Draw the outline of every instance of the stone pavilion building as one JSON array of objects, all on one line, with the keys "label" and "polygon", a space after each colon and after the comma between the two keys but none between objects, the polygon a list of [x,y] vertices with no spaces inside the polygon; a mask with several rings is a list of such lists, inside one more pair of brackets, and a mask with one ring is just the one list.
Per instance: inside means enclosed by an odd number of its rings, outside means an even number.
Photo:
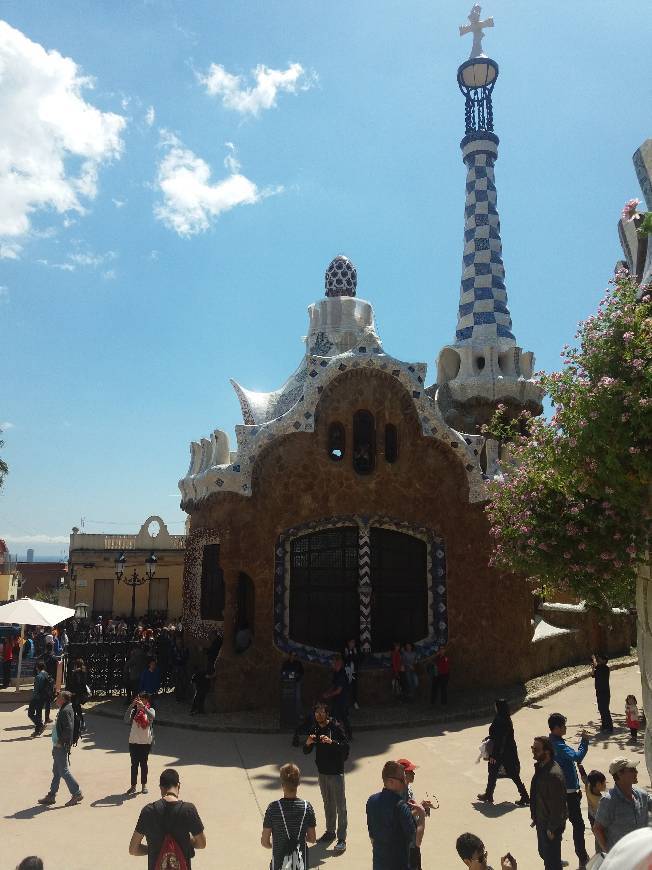
[{"label": "stone pavilion building", "polygon": [[[277,702],[281,661],[292,649],[306,665],[306,700],[328,683],[327,665],[348,638],[356,638],[366,654],[360,699],[389,695],[389,654],[393,641],[412,641],[422,663],[448,643],[457,686],[509,685],[529,675],[533,608],[530,590],[523,579],[498,572],[489,565],[491,541],[484,509],[487,481],[497,470],[495,444],[487,444],[479,429],[501,402],[516,415],[523,409],[541,413],[542,391],[533,378],[533,355],[518,347],[508,308],[494,173],[499,141],[493,130],[491,93],[498,77],[498,64],[482,54],[476,32],[472,57],[458,69],[458,82],[466,101],[466,130],[461,146],[466,175],[463,263],[455,338],[438,355],[435,383],[428,381],[426,363],[394,358],[377,333],[372,304],[358,296],[358,275],[349,258],[337,255],[325,272],[325,296],[310,305],[305,353],[296,370],[280,388],[269,393],[254,392],[233,381],[244,415],[232,451],[227,435],[219,429],[191,445],[190,468],[180,483],[183,508],[190,515],[184,574],[184,622],[198,642],[215,630],[223,633],[217,699],[221,709],[271,706]],[[235,631],[246,625],[254,636],[246,653],[235,653]]]}]

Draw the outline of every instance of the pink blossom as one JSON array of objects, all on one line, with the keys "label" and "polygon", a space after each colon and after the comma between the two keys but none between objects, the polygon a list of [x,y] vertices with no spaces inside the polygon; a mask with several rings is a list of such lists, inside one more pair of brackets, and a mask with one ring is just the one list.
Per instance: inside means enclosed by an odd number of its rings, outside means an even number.
[{"label": "pink blossom", "polygon": [[631,341],[634,337],[634,333],[630,331],[624,333],[622,337],[623,341],[627,342]]},{"label": "pink blossom", "polygon": [[639,369],[643,367],[645,362],[641,359],[637,358],[633,360],[632,361],[632,366],[637,369]]},{"label": "pink blossom", "polygon": [[639,447],[629,447],[629,453],[632,454],[638,454],[641,452]]}]

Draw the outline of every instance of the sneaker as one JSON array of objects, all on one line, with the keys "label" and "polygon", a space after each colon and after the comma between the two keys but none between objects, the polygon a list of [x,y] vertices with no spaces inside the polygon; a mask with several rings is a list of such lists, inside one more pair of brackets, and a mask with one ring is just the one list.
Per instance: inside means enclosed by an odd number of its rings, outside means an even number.
[{"label": "sneaker", "polygon": [[42,805],[50,805],[55,804],[56,798],[53,794],[48,793],[44,798],[38,799],[38,803]]},{"label": "sneaker", "polygon": [[81,792],[75,795],[74,795],[66,802],[65,806],[73,806],[78,804],[82,802],[83,796]]},{"label": "sneaker", "polygon": [[337,854],[342,854],[346,849],[346,842],[343,840],[338,840],[334,848],[334,852]]},{"label": "sneaker", "polygon": [[486,803],[493,804],[493,798],[488,796],[486,793],[482,793],[477,795],[477,800],[481,801]]},{"label": "sneaker", "polygon": [[329,843],[333,841],[336,837],[335,831],[326,831],[318,838],[318,842]]},{"label": "sneaker", "polygon": [[522,798],[514,803],[516,804],[514,805],[521,807],[525,807],[530,805],[530,801],[529,798]]},{"label": "sneaker", "polygon": [[125,794],[128,795],[132,795],[136,793],[136,787],[134,786],[130,786],[128,790],[127,790]]},{"label": "sneaker", "polygon": [[148,789],[146,785],[143,785],[142,788],[142,794],[148,794]]}]

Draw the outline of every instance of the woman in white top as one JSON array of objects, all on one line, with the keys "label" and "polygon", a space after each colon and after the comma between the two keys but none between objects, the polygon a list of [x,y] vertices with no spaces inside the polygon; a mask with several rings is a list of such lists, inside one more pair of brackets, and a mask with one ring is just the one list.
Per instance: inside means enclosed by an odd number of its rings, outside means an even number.
[{"label": "woman in white top", "polygon": [[135,794],[139,767],[140,765],[142,793],[147,794],[148,758],[154,738],[153,731],[153,724],[155,716],[155,709],[150,705],[149,694],[141,691],[134,699],[126,710],[124,720],[131,723],[129,738],[129,747],[131,762],[131,785],[125,794],[130,795]]}]

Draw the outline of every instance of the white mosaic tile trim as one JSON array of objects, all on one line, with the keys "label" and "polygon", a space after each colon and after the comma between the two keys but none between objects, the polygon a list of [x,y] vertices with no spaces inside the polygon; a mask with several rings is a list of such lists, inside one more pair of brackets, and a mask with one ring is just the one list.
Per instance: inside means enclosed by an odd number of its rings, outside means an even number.
[{"label": "white mosaic tile trim", "polygon": [[313,432],[315,411],[324,389],[346,371],[365,368],[389,373],[405,388],[412,399],[424,437],[437,439],[451,448],[464,467],[469,485],[469,502],[485,501],[488,496],[479,461],[479,451],[472,436],[464,436],[448,426],[434,400],[425,393],[425,378],[427,367],[425,363],[405,363],[386,354],[377,346],[360,346],[353,351],[334,357],[305,356],[307,375],[304,389],[294,405],[277,418],[260,425],[241,425],[236,427],[237,451],[228,462],[213,462],[218,453],[225,455],[222,433],[217,429],[209,439],[203,439],[200,448],[195,441],[191,446],[191,461],[188,473],[179,483],[183,509],[188,510],[196,503],[219,491],[232,491],[248,497],[251,493],[253,467],[261,451],[281,436],[295,432]]}]

